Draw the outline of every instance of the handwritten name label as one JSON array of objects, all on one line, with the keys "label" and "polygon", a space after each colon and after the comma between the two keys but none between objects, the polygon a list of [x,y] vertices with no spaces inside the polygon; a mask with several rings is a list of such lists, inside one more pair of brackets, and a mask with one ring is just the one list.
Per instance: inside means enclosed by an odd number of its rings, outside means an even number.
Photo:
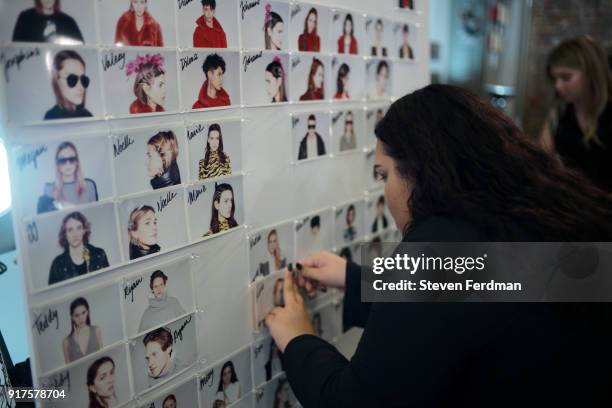
[{"label": "handwritten name label", "polygon": [[0,275],[4,273],[8,270],[8,267],[2,262],[0,262]]},{"label": "handwritten name label", "polygon": [[187,136],[189,141],[191,141],[193,138],[206,129],[205,125],[199,124],[195,127],[187,130]]},{"label": "handwritten name label", "polygon": [[375,154],[375,151],[371,150],[366,153],[366,157],[367,159],[371,159]]},{"label": "handwritten name label", "polygon": [[195,53],[193,55],[180,58],[181,71],[183,71],[190,65],[194,62],[198,60],[198,55],[199,54]]},{"label": "handwritten name label", "polygon": [[259,234],[252,236],[250,239],[250,249],[251,249],[257,245],[261,240],[261,234]]},{"label": "handwritten name label", "polygon": [[175,343],[178,339],[178,341],[182,341],[183,339],[183,332],[186,327],[186,326],[190,324],[192,320],[192,315],[189,315],[186,319],[181,325],[181,327],[173,332]]},{"label": "handwritten name label", "polygon": [[263,388],[256,393],[256,402],[258,403],[263,399],[264,395],[265,394]]},{"label": "handwritten name label", "polygon": [[338,63],[339,63],[339,59],[337,57],[333,57],[332,62],[332,68],[335,68]]},{"label": "handwritten name label", "polygon": [[368,60],[370,61],[367,61],[366,65],[366,69],[369,71],[376,62],[377,61],[372,60]]},{"label": "handwritten name label", "polygon": [[340,13],[334,13],[332,20],[333,18],[333,22],[335,22],[339,20],[341,16]]},{"label": "handwritten name label", "polygon": [[244,20],[246,12],[259,5],[260,5],[260,0],[251,1],[241,0],[240,2],[240,6],[241,10],[242,20]]},{"label": "handwritten name label", "polygon": [[296,225],[296,232],[301,230],[304,225],[309,221],[310,217],[307,217],[303,219],[298,221]]},{"label": "handwritten name label", "polygon": [[124,295],[124,299],[126,299],[130,296],[130,300],[133,304],[134,300],[134,292],[136,288],[140,285],[144,278],[140,277],[135,280],[131,282],[129,282],[123,287]]},{"label": "handwritten name label", "polygon": [[402,29],[403,24],[398,24],[400,23],[396,24],[395,25],[393,30],[394,34],[397,34],[400,30],[401,29]]},{"label": "handwritten name label", "polygon": [[371,119],[374,114],[374,111],[368,111],[366,115],[367,119]]},{"label": "handwritten name label", "polygon": [[374,201],[369,201],[367,205],[367,208],[370,209],[373,207],[374,203]]},{"label": "handwritten name label", "polygon": [[336,219],[340,217],[342,214],[344,210],[345,209],[337,209],[336,212],[335,217],[336,215]]},{"label": "handwritten name label", "polygon": [[256,291],[256,299],[258,300],[260,297],[264,289],[264,285],[263,283],[259,283],[257,286]]},{"label": "handwritten name label", "polygon": [[294,56],[292,59],[292,69],[295,69],[301,62],[301,58],[298,56]]},{"label": "handwritten name label", "polygon": [[14,56],[8,59],[4,53],[0,54],[0,63],[4,64],[4,73],[6,83],[10,82],[9,75],[10,70],[15,67],[19,70],[21,70],[21,64],[26,61],[41,54],[39,48],[34,48],[32,49],[20,49],[18,53]]},{"label": "handwritten name label", "polygon": [[60,389],[66,386],[65,390],[70,391],[70,375],[69,371],[64,371],[47,378],[41,382],[42,388],[47,388]]},{"label": "handwritten name label", "polygon": [[37,227],[36,221],[33,221],[33,222],[26,225],[26,233],[29,243],[33,243],[38,242],[39,238],[39,235]]},{"label": "handwritten name label", "polygon": [[255,54],[247,55],[246,54],[243,58],[243,66],[244,72],[247,72],[248,66],[250,65],[263,56],[263,52],[261,51]]},{"label": "handwritten name label", "polygon": [[174,191],[166,193],[164,196],[161,196],[157,203],[157,206],[158,212],[162,212],[172,201],[178,194],[178,193]]},{"label": "handwritten name label", "polygon": [[258,345],[253,349],[254,355],[254,357],[257,358],[263,349],[264,345],[263,343],[262,343]]},{"label": "handwritten name label", "polygon": [[179,10],[191,3],[194,0],[178,0],[178,6]]},{"label": "handwritten name label", "polygon": [[102,67],[104,71],[106,71],[114,66],[118,66],[119,69],[122,70],[124,69],[126,60],[126,55],[124,51],[119,53],[115,52],[110,52],[103,55],[102,63]]},{"label": "handwritten name label", "polygon": [[189,191],[188,197],[188,201],[189,205],[190,205],[197,201],[200,196],[207,190],[205,185],[204,185],[200,187]]},{"label": "handwritten name label", "polygon": [[128,135],[125,135],[121,137],[116,139],[113,146],[114,157],[116,158],[117,157],[129,147],[134,144],[135,140]]},{"label": "handwritten name label", "polygon": [[368,18],[367,20],[366,18],[365,27],[366,25],[366,30],[368,30],[371,25],[373,21],[373,19],[372,18]]},{"label": "handwritten name label", "polygon": [[292,118],[292,127],[294,128],[299,124],[300,120],[300,118],[295,116],[293,117]]},{"label": "handwritten name label", "polygon": [[299,4],[295,4],[292,9],[291,12],[291,19],[295,19],[294,18],[301,10],[301,6]]},{"label": "handwritten name label", "polygon": [[214,369],[211,369],[201,378],[199,383],[200,389],[201,391],[205,386],[212,387],[213,385],[214,373]]},{"label": "handwritten name label", "polygon": [[332,123],[335,124],[337,123],[339,119],[343,116],[344,113],[342,112],[338,112],[332,116]]},{"label": "handwritten name label", "polygon": [[55,329],[58,330],[59,328],[59,324],[58,313],[57,309],[53,309],[49,308],[46,312],[36,315],[33,327],[36,329],[39,335],[46,331],[55,321]]},{"label": "handwritten name label", "polygon": [[18,156],[17,161],[18,167],[21,172],[28,164],[32,164],[35,169],[38,169],[38,165],[37,161],[38,157],[48,150],[46,145],[37,146],[34,150],[29,151]]}]

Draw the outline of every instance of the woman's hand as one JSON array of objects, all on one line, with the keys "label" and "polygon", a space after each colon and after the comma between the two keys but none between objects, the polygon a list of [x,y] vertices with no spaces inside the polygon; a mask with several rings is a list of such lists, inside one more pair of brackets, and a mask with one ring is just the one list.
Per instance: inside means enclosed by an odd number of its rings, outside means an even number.
[{"label": "woman's hand", "polygon": [[265,322],[270,331],[273,338],[280,351],[283,353],[287,345],[292,339],[303,334],[315,334],[310,317],[304,305],[304,301],[302,297],[298,292],[293,281],[292,273],[285,269],[284,276],[284,307],[276,307],[265,317]]},{"label": "woman's hand", "polygon": [[300,260],[301,268],[298,280],[299,287],[308,287],[308,282],[303,282],[303,277],[314,280],[325,286],[335,288],[344,288],[345,284],[347,260],[329,251],[322,251],[304,258]]}]

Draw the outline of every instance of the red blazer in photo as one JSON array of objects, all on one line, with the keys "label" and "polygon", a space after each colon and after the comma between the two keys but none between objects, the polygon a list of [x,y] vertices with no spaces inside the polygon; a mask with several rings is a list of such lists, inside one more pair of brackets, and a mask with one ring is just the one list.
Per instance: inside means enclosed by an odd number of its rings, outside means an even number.
[{"label": "red blazer in photo", "polygon": [[[357,41],[355,37],[351,36],[350,46],[348,54],[358,54],[358,50]],[[345,46],[344,35],[342,35],[338,40],[338,53],[345,53]]]}]

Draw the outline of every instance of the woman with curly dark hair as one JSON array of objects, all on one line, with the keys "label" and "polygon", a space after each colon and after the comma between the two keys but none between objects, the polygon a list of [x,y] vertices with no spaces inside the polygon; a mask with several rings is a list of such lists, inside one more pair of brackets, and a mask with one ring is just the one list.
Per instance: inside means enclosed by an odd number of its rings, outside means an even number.
[{"label": "woman with curly dark hair", "polygon": [[[285,272],[285,307],[275,307],[265,321],[282,353],[289,383],[303,406],[518,406],[527,400],[543,402],[547,406],[609,406],[612,400],[608,377],[597,374],[612,364],[610,348],[612,317],[607,303],[469,303],[361,302],[361,267],[326,251],[300,260],[304,275],[328,287],[344,288],[344,323],[365,328],[357,349],[350,362],[330,344],[316,337],[302,298],[294,286],[292,274]],[[397,227],[404,232],[403,242],[502,241],[612,241],[612,200],[579,174],[563,167],[529,139],[503,113],[467,90],[445,85],[430,85],[396,101],[376,128],[377,144],[375,171],[385,183],[385,198]]]}]

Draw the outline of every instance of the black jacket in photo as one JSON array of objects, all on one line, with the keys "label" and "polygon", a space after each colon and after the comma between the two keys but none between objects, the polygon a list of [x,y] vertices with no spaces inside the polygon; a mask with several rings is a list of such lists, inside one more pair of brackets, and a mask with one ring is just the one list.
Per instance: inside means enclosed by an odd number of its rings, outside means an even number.
[{"label": "black jacket in photo", "polygon": [[181,184],[181,180],[180,171],[177,162],[173,161],[172,163],[164,173],[151,179],[150,183],[153,189],[158,189],[180,184]]},{"label": "black jacket in photo", "polygon": [[70,258],[69,249],[67,249],[61,254],[56,257],[53,261],[50,269],[48,281],[49,285],[79,276],[91,272],[108,267],[109,263],[104,249],[96,247],[90,244],[85,244],[86,249],[89,251],[89,264],[85,263],[81,265],[75,265]]},{"label": "black jacket in photo", "polygon": [[[308,158],[307,144],[307,140],[308,134],[300,141],[298,156],[298,160],[303,160]],[[325,144],[323,138],[316,132],[317,152],[317,156],[325,155],[326,151]]]},{"label": "black jacket in photo", "polygon": [[12,40],[16,42],[49,42],[66,43],[66,39],[70,40],[75,43],[83,43],[84,41],[80,30],[74,18],[60,11],[50,15],[39,13],[33,7],[20,13],[14,28]]}]

